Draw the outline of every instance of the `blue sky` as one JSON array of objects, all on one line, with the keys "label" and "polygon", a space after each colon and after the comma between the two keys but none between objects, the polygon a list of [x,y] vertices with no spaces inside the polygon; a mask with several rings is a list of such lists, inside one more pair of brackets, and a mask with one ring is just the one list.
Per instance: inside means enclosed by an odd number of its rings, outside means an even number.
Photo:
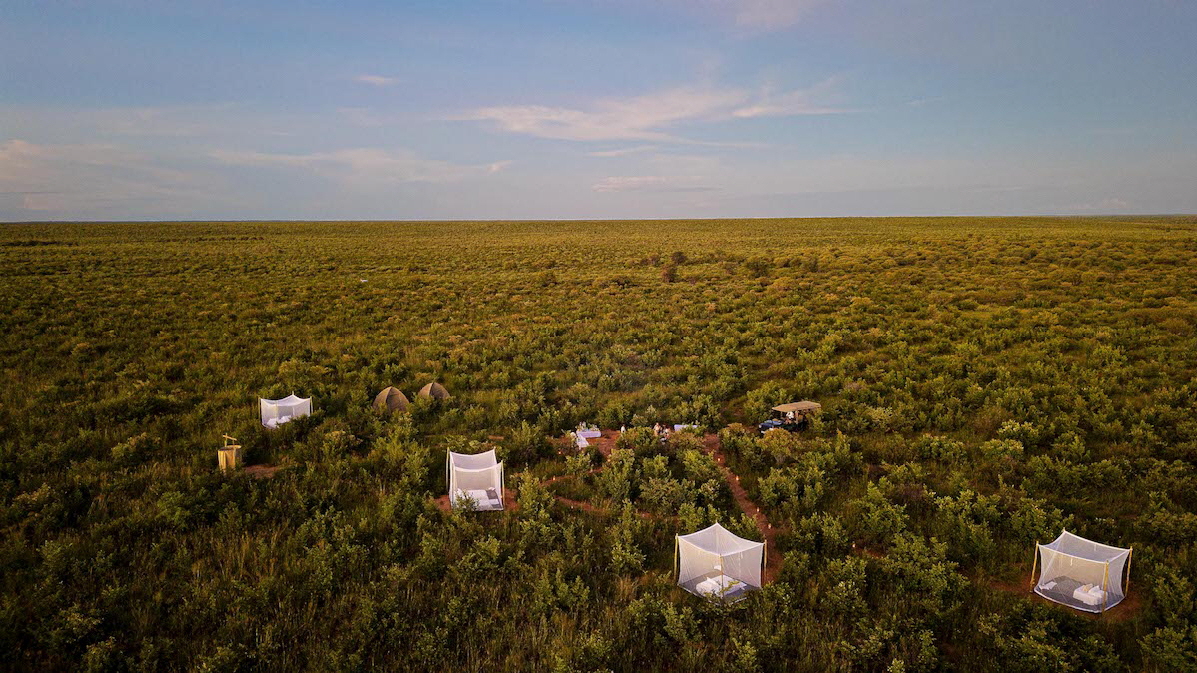
[{"label": "blue sky", "polygon": [[7,0],[0,9],[0,220],[83,219],[462,219],[834,216],[850,215],[1197,213],[1197,3],[1180,0],[993,1],[931,0],[493,0],[486,2],[262,2],[118,0]]}]

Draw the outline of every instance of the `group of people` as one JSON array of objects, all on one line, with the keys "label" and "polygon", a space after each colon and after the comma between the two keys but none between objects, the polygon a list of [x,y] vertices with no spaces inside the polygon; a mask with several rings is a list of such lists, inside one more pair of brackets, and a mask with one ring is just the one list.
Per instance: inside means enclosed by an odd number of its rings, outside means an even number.
[{"label": "group of people", "polygon": [[[673,431],[668,426],[664,426],[657,422],[653,427],[654,434],[663,442],[667,441]],[[620,430],[621,434],[627,431],[626,425],[621,425]]]},{"label": "group of people", "polygon": [[668,426],[663,426],[659,423],[654,425],[653,432],[659,437],[662,443],[667,442],[673,430]]}]

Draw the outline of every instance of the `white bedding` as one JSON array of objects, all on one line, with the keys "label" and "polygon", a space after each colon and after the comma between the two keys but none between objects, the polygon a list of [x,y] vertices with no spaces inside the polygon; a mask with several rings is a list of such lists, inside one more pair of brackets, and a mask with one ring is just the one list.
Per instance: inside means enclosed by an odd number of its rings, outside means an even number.
[{"label": "white bedding", "polygon": [[468,498],[474,502],[476,506],[491,505],[496,505],[500,503],[497,498],[491,498],[486,489],[473,489],[467,490],[457,489],[454,500],[457,501]]},{"label": "white bedding", "polygon": [[699,593],[706,595],[723,596],[738,585],[742,584],[739,580],[720,574],[720,575],[706,579],[697,584],[696,588]]},{"label": "white bedding", "polygon": [[266,421],[265,426],[271,429],[277,428],[277,426],[288,422],[293,419],[291,416],[283,416],[276,418],[272,418]]},{"label": "white bedding", "polygon": [[1073,598],[1086,604],[1086,605],[1095,606],[1101,604],[1105,599],[1105,593],[1101,588],[1096,585],[1084,585],[1076,589],[1073,593]]}]

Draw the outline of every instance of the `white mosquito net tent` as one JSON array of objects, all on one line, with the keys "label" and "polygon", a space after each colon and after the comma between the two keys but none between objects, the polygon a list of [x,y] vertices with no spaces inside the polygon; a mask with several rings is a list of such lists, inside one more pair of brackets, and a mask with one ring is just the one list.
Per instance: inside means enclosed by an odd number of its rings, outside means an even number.
[{"label": "white mosquito net tent", "polygon": [[261,398],[260,403],[261,422],[265,427],[273,429],[296,418],[307,416],[311,414],[311,398],[301,398],[293,394],[285,398],[277,400],[273,400]]},{"label": "white mosquito net tent", "polygon": [[675,551],[678,571],[678,584],[693,594],[713,599],[728,600],[737,600],[744,597],[749,590],[760,588],[765,559],[765,543],[740,538],[717,523],[707,528],[688,535],[677,535]]},{"label": "white mosquito net tent", "polygon": [[[1056,540],[1047,544],[1038,544],[1035,562],[1040,565],[1039,581],[1033,587],[1034,592],[1049,600],[1088,612],[1102,612],[1118,604],[1124,597],[1123,572],[1128,569],[1132,550],[1100,544],[1072,534],[1064,530]],[[1035,569],[1033,564],[1032,581]]]},{"label": "white mosquito net tent", "polygon": [[498,461],[494,449],[477,454],[463,454],[448,452],[446,466],[450,500],[454,508],[465,507],[487,511],[503,509],[503,463]]}]

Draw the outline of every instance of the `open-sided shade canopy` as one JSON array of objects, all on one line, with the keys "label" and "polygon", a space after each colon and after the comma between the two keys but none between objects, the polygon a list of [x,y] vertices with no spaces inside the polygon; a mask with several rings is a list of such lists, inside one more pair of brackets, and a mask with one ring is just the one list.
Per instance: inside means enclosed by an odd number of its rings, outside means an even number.
[{"label": "open-sided shade canopy", "polygon": [[821,409],[821,404],[811,401],[802,401],[784,404],[773,407],[773,410],[782,413],[790,413],[788,412],[802,413],[816,411]]}]

